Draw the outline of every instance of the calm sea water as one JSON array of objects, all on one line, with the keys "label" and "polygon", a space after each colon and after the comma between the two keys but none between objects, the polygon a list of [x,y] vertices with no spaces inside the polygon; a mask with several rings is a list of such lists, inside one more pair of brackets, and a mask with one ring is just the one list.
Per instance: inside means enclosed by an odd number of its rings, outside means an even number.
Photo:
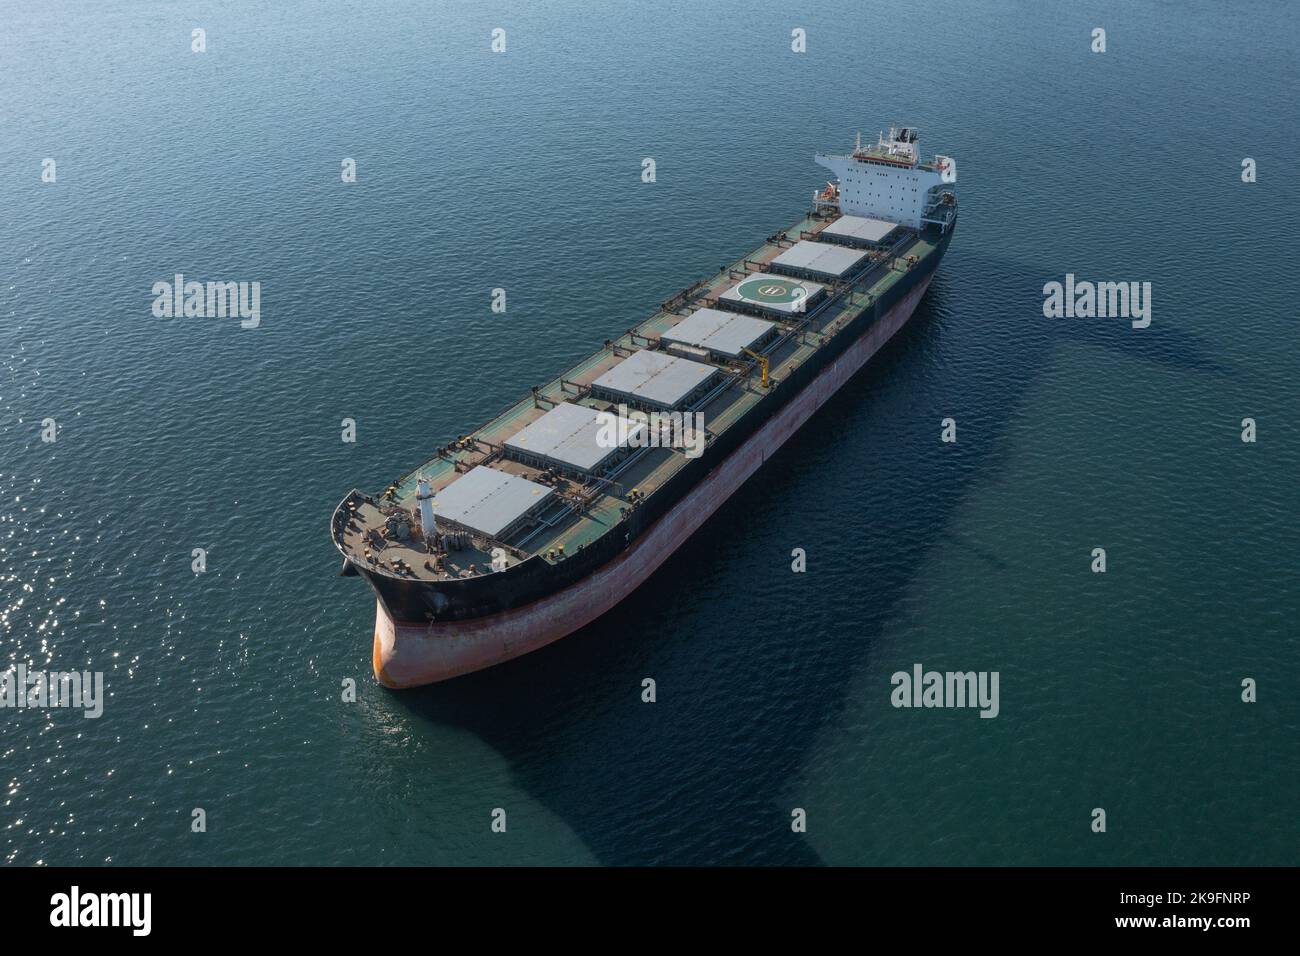
[{"label": "calm sea water", "polygon": [[[1300,468],[1295,139],[1297,20],[1289,2],[829,2],[800,13],[786,3],[50,3],[6,4],[0,55],[0,664],[104,670],[109,698],[99,721],[65,711],[4,711],[0,726],[0,858],[14,864],[460,864],[483,863],[1180,864],[1297,862],[1297,478]],[[795,220],[824,174],[810,159],[897,120],[921,127],[923,150],[958,157],[963,220],[939,275],[910,326],[636,595],[595,625],[544,651],[461,681],[394,695],[369,675],[373,601],[360,581],[338,578],[327,515],[350,487],[374,490],[650,311],[653,304]],[[174,275],[262,282],[262,327],[151,316],[151,284]],[[1065,276],[1153,283],[1153,324],[1042,318],[1042,284]],[[999,671],[1001,715],[890,707],[891,673],[926,668]],[[939,443],[941,418],[958,420],[958,444]],[[1108,549],[1108,573],[1088,572],[1095,546]],[[191,549],[208,549],[209,572],[191,573]],[[508,314],[489,311],[494,287],[508,289]],[[807,29],[808,53],[790,52],[791,28]],[[341,158],[357,159],[358,183],[340,182]],[[489,52],[492,28],[507,29],[507,54]],[[1258,443],[1239,440],[1243,417],[1258,419]],[[808,573],[790,573],[793,547],[807,549]],[[357,444],[340,442],[342,418],[358,421]],[[657,680],[658,703],[640,702],[642,678]],[[495,807],[507,809],[507,834],[488,831]],[[791,833],[793,807],[807,809],[808,833]],[[1245,156],[1258,161],[1258,183],[1239,181]],[[642,158],[657,160],[657,183],[640,183]],[[39,440],[43,418],[60,423],[56,444]],[[1244,677],[1258,681],[1258,703],[1240,702]],[[1108,833],[1089,831],[1094,807],[1107,810]],[[206,29],[207,53],[190,53],[192,28]],[[1107,29],[1107,53],[1089,51],[1095,26]],[[57,160],[57,183],[39,181],[44,157]],[[207,811],[207,833],[190,832],[193,808]],[[341,702],[344,678],[358,681],[358,701]]]}]

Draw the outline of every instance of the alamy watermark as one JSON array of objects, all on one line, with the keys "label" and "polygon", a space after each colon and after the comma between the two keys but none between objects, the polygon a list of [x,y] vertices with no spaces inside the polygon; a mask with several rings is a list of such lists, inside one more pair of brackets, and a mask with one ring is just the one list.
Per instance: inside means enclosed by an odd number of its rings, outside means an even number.
[{"label": "alamy watermark", "polygon": [[1043,286],[1043,316],[1050,318],[1091,318],[1095,317],[1114,318],[1130,318],[1132,327],[1142,329],[1150,326],[1152,314],[1152,286],[1150,282],[1106,282],[1076,281],[1073,273],[1065,275],[1064,283],[1053,280]]},{"label": "alamy watermark", "polygon": [[94,719],[103,714],[103,672],[29,671],[24,663],[0,673],[0,707],[20,709],[67,708],[81,708],[84,717]]},{"label": "alamy watermark", "polygon": [[603,411],[598,414],[597,444],[603,448],[634,448],[653,447],[682,448],[687,458],[698,458],[704,451],[707,440],[703,412],[645,412],[618,405],[617,412]]},{"label": "alamy watermark", "polygon": [[241,328],[252,329],[260,326],[260,281],[213,281],[203,282],[192,280],[186,281],[183,274],[175,274],[172,282],[162,280],[154,283],[151,291],[155,297],[152,307],[153,316],[160,318],[184,317],[207,318],[239,317]]},{"label": "alamy watermark", "polygon": [[952,672],[923,671],[923,665],[915,663],[911,672],[899,671],[890,676],[894,689],[891,693],[891,704],[896,708],[940,708],[979,707],[981,718],[996,718],[1000,710],[999,697],[999,671],[982,671]]},{"label": "alamy watermark", "polygon": [[148,936],[151,931],[151,892],[113,893],[82,893],[78,885],[73,885],[68,893],[56,893],[51,898],[50,925],[57,928],[100,927],[129,927],[135,937]]}]

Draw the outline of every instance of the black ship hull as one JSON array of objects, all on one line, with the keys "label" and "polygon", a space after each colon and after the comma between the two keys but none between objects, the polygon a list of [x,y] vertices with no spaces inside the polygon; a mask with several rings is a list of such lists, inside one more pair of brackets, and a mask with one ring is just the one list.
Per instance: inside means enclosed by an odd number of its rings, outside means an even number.
[{"label": "black ship hull", "polygon": [[[914,293],[927,287],[952,238],[956,217],[942,236],[932,237],[936,246],[884,294],[806,362],[793,370],[738,422],[677,473],[641,507],[629,512],[614,530],[559,563],[550,563],[536,555],[501,573],[462,579],[431,581],[402,578],[376,572],[354,561],[353,569],[367,580],[378,596],[380,612],[396,628],[428,627],[441,632],[446,625],[508,615],[579,585],[638,544],[646,533],[674,509],[776,416],[799,399],[805,389],[888,318],[900,328],[912,311],[898,318],[899,306],[920,297]],[[891,327],[879,345],[897,330]]]}]

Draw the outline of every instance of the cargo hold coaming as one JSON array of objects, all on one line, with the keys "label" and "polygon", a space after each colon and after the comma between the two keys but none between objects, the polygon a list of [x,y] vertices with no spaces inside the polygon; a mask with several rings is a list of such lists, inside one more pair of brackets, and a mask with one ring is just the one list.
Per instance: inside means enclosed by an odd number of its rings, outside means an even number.
[{"label": "cargo hold coaming", "polygon": [[[906,323],[931,282],[956,229],[957,211],[950,159],[921,160],[915,130],[894,128],[876,144],[841,156],[817,156],[817,162],[838,172],[839,179],[814,192],[812,207],[798,220],[713,276],[689,285],[636,326],[530,393],[469,435],[458,437],[376,495],[352,490],[333,513],[331,533],[347,575],[363,577],[377,598],[372,654],[376,678],[389,687],[409,687],[452,678],[528,653],[592,622],[634,590]],[[690,452],[671,443],[641,441],[644,420],[661,413],[703,423]],[[461,534],[421,528],[421,512],[433,503],[432,524],[443,520]]]}]

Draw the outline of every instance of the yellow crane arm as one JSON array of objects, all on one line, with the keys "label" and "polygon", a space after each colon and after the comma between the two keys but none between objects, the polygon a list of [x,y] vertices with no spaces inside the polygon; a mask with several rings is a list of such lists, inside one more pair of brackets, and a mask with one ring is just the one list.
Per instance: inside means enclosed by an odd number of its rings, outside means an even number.
[{"label": "yellow crane arm", "polygon": [[761,387],[765,389],[769,387],[769,361],[768,357],[760,354],[747,347],[742,347],[743,352],[756,359],[760,366],[761,380]]}]

